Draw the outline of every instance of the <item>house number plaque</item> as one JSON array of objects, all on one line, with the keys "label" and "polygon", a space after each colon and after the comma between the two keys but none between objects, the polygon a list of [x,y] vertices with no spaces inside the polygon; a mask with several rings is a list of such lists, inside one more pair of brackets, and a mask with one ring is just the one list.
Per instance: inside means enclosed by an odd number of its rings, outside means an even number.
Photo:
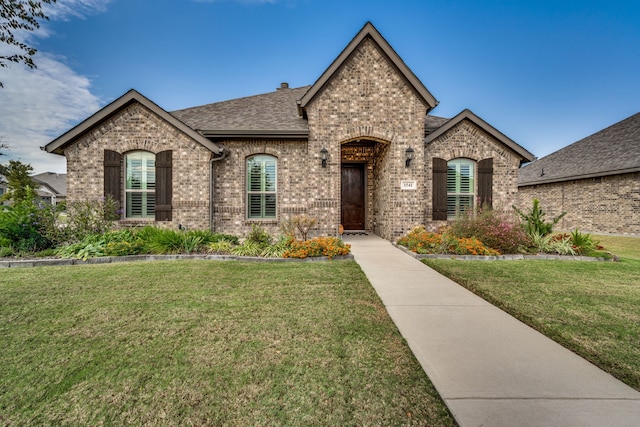
[{"label": "house number plaque", "polygon": [[417,190],[417,182],[414,180],[402,180],[401,183],[401,190]]}]

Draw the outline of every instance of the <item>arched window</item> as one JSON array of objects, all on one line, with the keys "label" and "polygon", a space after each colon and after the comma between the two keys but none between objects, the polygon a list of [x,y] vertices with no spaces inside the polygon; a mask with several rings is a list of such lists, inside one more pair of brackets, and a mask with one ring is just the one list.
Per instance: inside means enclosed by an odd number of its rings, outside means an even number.
[{"label": "arched window", "polygon": [[447,162],[447,219],[454,219],[460,216],[460,214],[466,211],[470,211],[474,208],[475,188],[474,176],[475,162],[467,159],[455,159]]},{"label": "arched window", "polygon": [[250,219],[272,219],[276,218],[276,206],[277,196],[276,192],[277,168],[277,161],[275,157],[267,155],[257,155],[247,158],[247,217]]},{"label": "arched window", "polygon": [[156,156],[152,153],[144,151],[135,151],[126,154],[125,159],[126,174],[125,174],[126,218],[155,218],[155,214],[156,198],[155,194],[156,182]]}]

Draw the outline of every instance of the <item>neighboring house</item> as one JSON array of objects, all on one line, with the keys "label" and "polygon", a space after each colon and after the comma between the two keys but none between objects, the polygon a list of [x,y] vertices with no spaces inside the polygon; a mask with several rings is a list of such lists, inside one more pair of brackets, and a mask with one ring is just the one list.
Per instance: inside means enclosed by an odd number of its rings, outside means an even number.
[{"label": "neighboring house", "polygon": [[55,206],[56,204],[65,200],[67,191],[66,178],[66,174],[59,174],[51,172],[47,172],[36,175],[33,175],[32,178],[38,185],[36,192],[40,199]]},{"label": "neighboring house", "polygon": [[530,164],[520,169],[519,182],[518,206],[526,210],[535,198],[540,199],[543,210],[547,211],[548,218],[567,212],[556,228],[568,231],[578,228],[582,232],[640,235],[640,112],[632,116]]},{"label": "neighboring house", "polygon": [[368,22],[312,86],[289,88],[285,82],[275,92],[168,112],[133,89],[44,147],[46,151],[67,157],[68,200],[101,198],[107,195],[121,201],[123,225],[154,224],[169,227],[183,226],[243,235],[258,223],[274,234],[283,220],[306,213],[319,221],[311,235],[337,235],[340,223],[346,231],[370,231],[393,241],[418,224],[425,224],[433,230],[478,201],[510,208],[518,192],[518,169],[522,163],[533,161],[533,155],[467,109],[448,121],[429,113],[439,103],[373,26]]}]

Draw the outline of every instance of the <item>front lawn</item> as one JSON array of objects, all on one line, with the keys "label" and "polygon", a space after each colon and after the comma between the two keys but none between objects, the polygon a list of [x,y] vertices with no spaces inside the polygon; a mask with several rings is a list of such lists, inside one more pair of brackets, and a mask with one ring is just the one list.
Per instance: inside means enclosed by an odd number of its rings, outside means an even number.
[{"label": "front lawn", "polygon": [[600,367],[636,389],[640,389],[640,238],[599,236],[593,236],[607,249],[621,258],[621,262],[596,262],[528,260],[487,262],[434,259],[422,260],[430,266]]},{"label": "front lawn", "polygon": [[163,262],[18,269],[4,269],[0,275],[0,425],[124,425],[454,425],[451,416],[389,317],[358,265],[352,261],[284,264],[198,261]]}]

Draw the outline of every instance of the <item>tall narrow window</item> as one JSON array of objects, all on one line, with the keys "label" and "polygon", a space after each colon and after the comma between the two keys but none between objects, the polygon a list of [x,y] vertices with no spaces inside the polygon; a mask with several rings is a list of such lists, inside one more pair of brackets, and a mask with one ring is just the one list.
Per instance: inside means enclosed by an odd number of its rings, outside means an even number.
[{"label": "tall narrow window", "polygon": [[474,195],[474,162],[466,159],[456,159],[447,162],[447,219],[455,219],[462,213],[473,209]]},{"label": "tall narrow window", "polygon": [[247,215],[249,219],[269,219],[276,218],[276,158],[266,155],[257,155],[247,158]]},{"label": "tall narrow window", "polygon": [[137,151],[126,154],[126,184],[125,188],[126,200],[126,218],[155,218],[155,189],[156,185],[155,156],[153,153],[142,151]]}]

